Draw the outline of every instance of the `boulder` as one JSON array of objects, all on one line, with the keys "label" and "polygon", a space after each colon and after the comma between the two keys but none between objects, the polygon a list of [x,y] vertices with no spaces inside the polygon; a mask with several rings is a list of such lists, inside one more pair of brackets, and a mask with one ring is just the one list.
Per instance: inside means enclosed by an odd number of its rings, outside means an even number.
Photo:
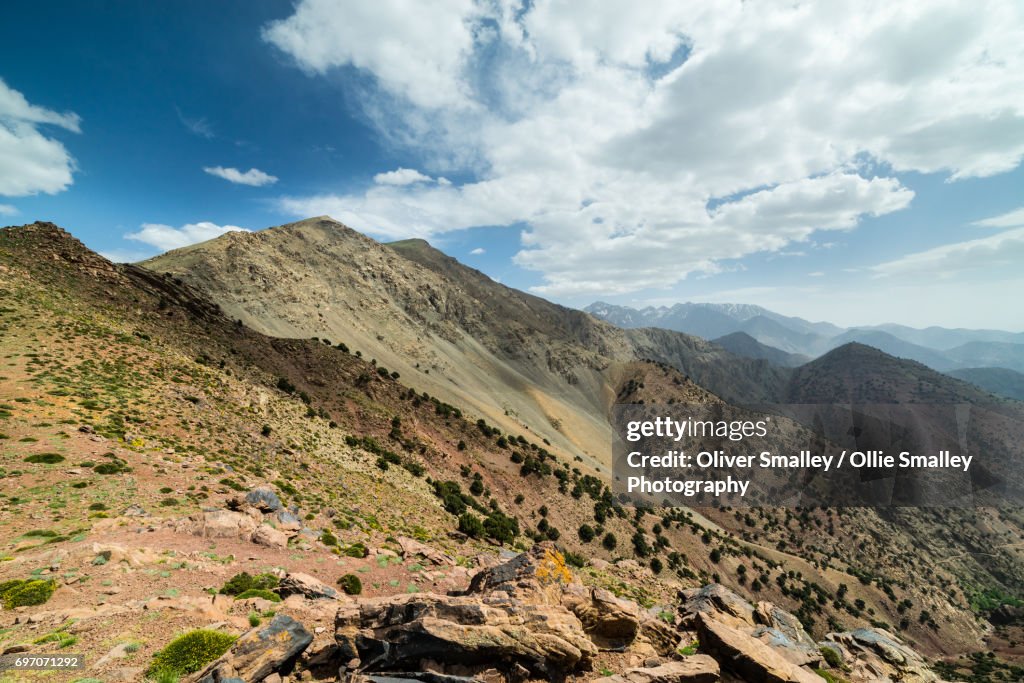
[{"label": "boulder", "polygon": [[338,599],[339,592],[311,575],[296,572],[287,574],[280,582],[276,590],[283,597],[298,595],[308,599]]},{"label": "boulder", "polygon": [[640,610],[636,604],[616,597],[607,590],[596,588],[588,589],[575,583],[565,590],[562,600],[563,604],[579,618],[586,633],[601,647],[606,649],[619,648],[633,641],[639,632],[641,620]]},{"label": "boulder", "polygon": [[511,669],[518,665],[537,676],[550,677],[572,671],[595,656],[598,648],[585,636],[580,620],[561,605],[531,604],[492,594],[486,600],[468,596],[450,596],[422,593],[361,601],[357,608],[344,607],[336,614],[335,641],[343,653],[356,653],[363,669],[370,671],[416,671],[427,661],[442,661],[450,665],[489,668],[496,666]]},{"label": "boulder", "polygon": [[828,634],[820,646],[832,648],[841,654],[844,666],[849,669],[851,677],[855,680],[899,680],[905,683],[932,683],[940,680],[920,655],[906,646],[893,635],[881,629],[873,628],[860,628],[852,631]]},{"label": "boulder", "polygon": [[144,565],[161,561],[163,557],[157,552],[149,548],[129,548],[123,545],[112,543],[93,543],[92,551],[95,555],[104,557],[106,561],[116,565],[123,562],[134,569]]},{"label": "boulder", "polygon": [[719,663],[708,655],[693,655],[682,660],[664,663],[653,667],[633,668],[627,670],[623,673],[597,679],[594,683],[715,683],[720,677]]},{"label": "boulder", "polygon": [[719,621],[704,613],[698,613],[696,623],[702,649],[711,653],[728,668],[737,673],[750,683],[821,683],[821,678],[814,673],[792,662],[777,649],[738,629]]},{"label": "boulder", "polygon": [[242,513],[219,509],[207,510],[183,520],[176,525],[176,530],[209,538],[232,538],[249,539],[257,526],[257,522],[251,517]]},{"label": "boulder", "polygon": [[265,625],[251,630],[240,637],[223,656],[186,680],[192,683],[223,683],[235,679],[243,681],[262,681],[273,674],[283,671],[287,672],[292,664],[311,643],[314,637],[303,625],[286,615],[278,615]]},{"label": "boulder", "polygon": [[420,556],[433,564],[441,566],[452,566],[456,564],[455,559],[448,555],[414,539],[402,536],[397,539],[402,550],[403,556],[407,559],[410,557]]},{"label": "boulder", "polygon": [[249,505],[259,510],[264,513],[276,512],[285,509],[277,494],[271,489],[267,487],[259,487],[248,492],[245,497],[245,502]]},{"label": "boulder", "polygon": [[287,510],[279,510],[274,515],[275,523],[278,529],[293,535],[303,529],[303,521],[294,513]]},{"label": "boulder", "polygon": [[288,543],[288,536],[283,532],[267,524],[260,524],[253,533],[251,539],[253,543],[269,547],[286,548]]}]

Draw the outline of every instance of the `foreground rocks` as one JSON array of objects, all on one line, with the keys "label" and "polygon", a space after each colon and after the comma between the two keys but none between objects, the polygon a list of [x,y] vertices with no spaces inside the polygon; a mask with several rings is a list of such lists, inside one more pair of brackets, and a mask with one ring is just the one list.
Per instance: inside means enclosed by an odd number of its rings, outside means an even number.
[{"label": "foreground rocks", "polygon": [[[289,574],[280,583],[288,606],[333,611],[335,629],[315,638],[302,624],[283,614],[243,635],[224,656],[187,680],[191,683],[223,683],[296,680],[456,683],[478,680],[490,683],[580,679],[614,683],[704,683],[748,681],[754,683],[822,683],[824,677],[816,672],[828,668],[821,648],[831,648],[842,660],[841,668],[827,674],[854,683],[885,681],[932,683],[938,680],[921,658],[891,634],[873,628],[832,634],[817,644],[793,615],[768,602],[751,603],[718,584],[680,592],[678,625],[652,618],[646,610],[605,590],[579,585],[552,544],[542,544],[504,563],[481,569],[462,594],[415,593],[364,599],[349,599],[309,575]],[[402,549],[408,555],[426,556],[429,549],[411,542]],[[684,655],[685,646],[699,640],[699,654]],[[447,563],[446,556],[437,553],[437,563]],[[608,670],[608,662],[616,662],[614,674]]]}]

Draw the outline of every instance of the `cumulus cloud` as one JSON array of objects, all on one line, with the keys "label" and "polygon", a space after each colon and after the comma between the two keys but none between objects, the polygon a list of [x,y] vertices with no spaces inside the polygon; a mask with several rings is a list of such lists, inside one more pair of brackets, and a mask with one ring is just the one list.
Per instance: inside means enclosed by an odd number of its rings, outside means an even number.
[{"label": "cumulus cloud", "polygon": [[187,224],[178,228],[163,224],[145,223],[141,225],[139,231],[125,235],[125,238],[149,245],[162,251],[166,251],[183,247],[215,238],[227,232],[236,231],[249,232],[245,228],[229,225],[222,226],[209,222],[199,222],[192,224]]},{"label": "cumulus cloud", "polygon": [[486,253],[486,249],[480,247],[476,248],[475,248],[469,252],[472,255],[482,255]]},{"label": "cumulus cloud", "polygon": [[15,215],[19,213],[17,208],[12,205],[4,204],[0,204],[0,215],[7,216],[11,216]]},{"label": "cumulus cloud", "polygon": [[517,264],[543,273],[542,293],[558,296],[621,292],[672,285],[691,274],[716,273],[751,253],[791,251],[819,231],[854,229],[862,217],[881,215],[907,208],[914,194],[897,180],[895,172],[941,173],[950,182],[1008,172],[1024,159],[1024,8],[1012,0],[983,0],[969,7],[951,0],[917,4],[848,0],[825,3],[747,2],[736,0],[670,3],[462,0],[409,6],[396,0],[375,4],[373,12],[322,0],[300,0],[292,17],[265,27],[264,38],[313,75],[351,67],[371,76],[377,90],[361,93],[366,115],[389,141],[409,148],[432,172],[452,168],[477,180],[458,184],[418,182],[373,186],[361,193],[282,198],[280,208],[296,215],[331,214],[359,229],[388,237],[424,236],[479,226],[524,226]]},{"label": "cumulus cloud", "polygon": [[[373,179],[375,183],[382,185],[404,186],[422,182],[432,182],[433,178],[414,169],[409,169],[401,167],[393,171],[385,172],[376,174]],[[446,182],[441,184],[450,184]]]},{"label": "cumulus cloud", "polygon": [[247,171],[243,172],[238,169],[231,167],[226,167],[217,166],[213,167],[204,167],[203,170],[208,174],[216,176],[226,180],[232,183],[258,187],[269,185],[277,182],[278,178],[255,168],[251,168]]},{"label": "cumulus cloud", "polygon": [[997,228],[1024,227],[1024,206],[1015,210],[993,217],[973,222],[972,225],[980,227]]},{"label": "cumulus cloud", "polygon": [[10,87],[0,78],[0,195],[13,196],[24,196],[41,193],[54,194],[67,188],[73,181],[74,161],[62,143],[41,133],[40,126],[51,125],[76,133],[80,133],[80,117],[72,112],[60,113],[29,103],[22,93]]}]

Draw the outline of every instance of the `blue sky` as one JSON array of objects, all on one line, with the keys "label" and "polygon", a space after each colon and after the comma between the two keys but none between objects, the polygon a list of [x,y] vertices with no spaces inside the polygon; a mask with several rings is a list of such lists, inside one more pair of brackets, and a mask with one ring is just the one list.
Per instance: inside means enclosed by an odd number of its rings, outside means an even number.
[{"label": "blue sky", "polygon": [[1024,236],[1024,8],[1012,0],[892,8],[893,3],[837,2],[817,7],[729,2],[658,3],[455,0],[410,4],[395,0],[366,3],[301,2],[5,3],[0,30],[0,223],[52,220],[113,259],[132,260],[238,228],[254,230],[325,212],[384,241],[417,235],[504,283],[577,307],[599,299],[636,306],[687,301],[752,302],[784,313],[846,324],[900,323],[1024,329]]}]

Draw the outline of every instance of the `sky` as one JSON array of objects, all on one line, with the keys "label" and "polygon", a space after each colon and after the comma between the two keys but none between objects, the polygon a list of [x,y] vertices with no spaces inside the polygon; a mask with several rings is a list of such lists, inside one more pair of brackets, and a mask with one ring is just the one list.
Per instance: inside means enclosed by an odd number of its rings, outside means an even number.
[{"label": "sky", "polygon": [[576,308],[598,300],[638,307],[696,301],[758,304],[785,314],[852,326],[884,323],[1024,330],[1024,5],[1017,0],[818,3],[720,0],[634,3],[622,0],[244,1],[154,3],[8,1],[0,11],[0,225],[52,220],[112,260],[133,261],[235,230],[257,230],[324,213],[382,241],[419,237],[503,283]]}]

